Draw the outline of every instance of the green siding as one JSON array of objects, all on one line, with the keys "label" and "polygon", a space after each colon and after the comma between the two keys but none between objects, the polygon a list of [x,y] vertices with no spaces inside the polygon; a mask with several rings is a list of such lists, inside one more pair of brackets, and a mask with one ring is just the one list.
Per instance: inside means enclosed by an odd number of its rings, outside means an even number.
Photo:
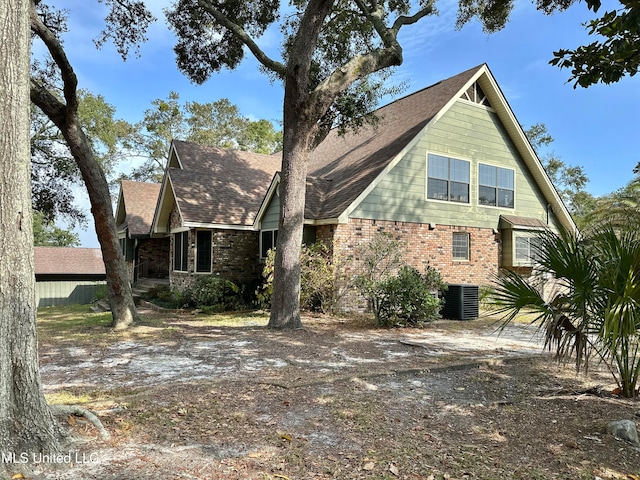
[{"label": "green siding", "polygon": [[273,195],[269,204],[266,210],[261,223],[261,230],[270,230],[278,228],[279,212],[279,208],[280,203],[278,195]]},{"label": "green siding", "polygon": [[[351,218],[359,218],[491,228],[497,228],[500,214],[523,216],[546,220],[546,201],[495,113],[486,108],[458,101],[427,132],[366,197],[351,214]],[[426,170],[428,153],[438,154],[471,162],[470,183],[470,204],[464,204],[426,199]],[[515,209],[478,206],[478,162],[515,169]]]},{"label": "green siding", "polygon": [[38,307],[93,303],[102,294],[106,293],[106,281],[102,281],[80,280],[76,281],[71,280],[69,281],[40,281],[36,282],[36,302]]}]

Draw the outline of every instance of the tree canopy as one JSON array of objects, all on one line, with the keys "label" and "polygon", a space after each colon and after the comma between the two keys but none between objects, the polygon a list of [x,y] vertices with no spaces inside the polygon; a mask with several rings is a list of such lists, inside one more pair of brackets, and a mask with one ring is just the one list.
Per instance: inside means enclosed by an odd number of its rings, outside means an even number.
[{"label": "tree canopy", "polygon": [[[620,0],[620,8],[615,9],[604,12],[601,16],[589,22],[585,27],[589,35],[597,36],[599,39],[591,43],[571,49],[564,48],[554,52],[554,58],[550,63],[559,67],[571,69],[571,75],[569,80],[574,82],[574,88],[580,86],[585,88],[598,83],[608,84],[617,82],[626,75],[633,76],[637,73],[640,66],[640,0]],[[587,7],[596,14],[602,5],[600,0],[586,0]]]},{"label": "tree canopy", "polygon": [[[74,202],[73,188],[83,184],[82,176],[61,132],[51,119],[38,108],[31,106],[31,134],[32,196],[34,210],[43,214],[46,221],[50,223],[62,218],[73,223],[86,224],[86,214]],[[126,157],[129,145],[133,142],[134,126],[123,120],[115,118],[115,108],[106,102],[102,95],[96,95],[82,88],[78,93],[78,109],[80,121],[88,136],[95,157],[108,178],[114,175],[117,165]]]},{"label": "tree canopy", "polygon": [[78,235],[71,231],[58,227],[51,222],[47,221],[42,213],[35,211],[33,217],[33,228],[34,246],[53,246],[76,247],[80,245],[80,240]]},{"label": "tree canopy", "polygon": [[241,114],[238,107],[225,98],[213,102],[201,103],[191,101],[181,102],[178,92],[170,92],[167,98],[152,101],[152,107],[145,111],[143,120],[136,125],[135,129],[137,133],[129,148],[147,159],[144,164],[134,170],[129,177],[135,180],[158,181],[162,176],[171,141],[176,139],[225,148],[230,148],[266,154],[271,154],[282,149],[282,133],[276,130],[271,122],[264,120],[253,121]]}]

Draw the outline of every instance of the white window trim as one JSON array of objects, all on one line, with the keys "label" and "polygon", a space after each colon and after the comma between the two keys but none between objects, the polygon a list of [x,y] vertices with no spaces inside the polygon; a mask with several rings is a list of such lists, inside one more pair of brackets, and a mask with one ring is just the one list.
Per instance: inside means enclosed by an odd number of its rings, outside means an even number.
[{"label": "white window trim", "polygon": [[[507,210],[512,211],[516,210],[517,201],[516,178],[516,169],[514,168],[483,161],[478,161],[477,163],[476,176],[477,182],[476,196],[475,201],[478,206],[484,208],[499,209],[503,211]],[[479,174],[480,165],[489,166],[513,171],[514,175],[514,187],[513,189],[514,203],[513,207],[503,207],[496,205],[487,205],[481,204],[479,200],[480,188],[480,172]]]},{"label": "white window trim", "polygon": [[[470,253],[471,249],[471,240],[469,232],[459,231],[461,232],[452,232],[452,248],[451,252],[452,256],[452,260],[455,262],[471,262],[471,257]],[[454,245],[453,244],[454,240],[453,240],[456,235],[465,235],[467,240],[466,245],[466,258],[458,257],[453,256]]]},{"label": "white window trim", "polygon": [[[172,267],[173,267],[172,271],[180,273],[188,273],[188,257],[189,253],[188,251],[189,247],[189,238],[188,229],[183,229],[181,230],[172,232],[172,235],[174,235],[173,242],[173,263]],[[175,262],[175,250],[176,244],[175,239],[175,235],[183,235],[187,231],[187,247],[186,245],[187,251],[187,259],[185,267],[187,268],[186,270],[180,270],[176,269]]]},{"label": "white window trim", "polygon": [[528,245],[529,255],[531,255],[531,240],[535,239],[536,235],[528,232],[524,234],[520,231],[518,235],[514,230],[512,240],[513,244],[512,253],[512,263],[514,267],[533,267],[538,263],[530,256],[526,259],[519,259],[517,255],[517,239],[528,239]]},{"label": "white window trim", "polygon": [[260,260],[264,260],[267,258],[264,256],[262,256],[263,246],[263,240],[262,240],[264,231],[265,232],[271,232],[272,234],[272,241],[273,247],[271,248],[275,248],[275,243],[273,240],[273,232],[277,232],[279,230],[277,228],[273,229],[268,229],[260,230],[259,243],[259,250]]},{"label": "white window trim", "polygon": [[[429,151],[426,153],[425,164],[425,180],[424,191],[425,201],[432,202],[442,203],[450,205],[466,205],[468,206],[473,205],[473,193],[472,170],[474,163],[472,160],[458,157],[443,153],[438,153],[433,151]],[[428,197],[429,169],[429,155],[434,155],[456,160],[467,162],[469,165],[469,202],[459,202],[451,200],[442,200]],[[447,182],[452,182],[448,178]]]}]

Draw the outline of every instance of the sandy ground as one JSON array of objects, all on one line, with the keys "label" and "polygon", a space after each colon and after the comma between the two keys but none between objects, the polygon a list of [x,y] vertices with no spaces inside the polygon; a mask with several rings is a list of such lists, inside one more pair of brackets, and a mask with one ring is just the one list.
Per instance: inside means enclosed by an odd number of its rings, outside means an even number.
[{"label": "sandy ground", "polygon": [[79,479],[95,480],[215,479],[398,478],[431,480],[472,478],[481,479],[631,479],[640,474],[640,452],[607,437],[602,428],[611,419],[632,418],[640,411],[637,402],[585,394],[585,388],[599,384],[606,391],[612,382],[602,369],[594,368],[589,377],[577,377],[571,368],[559,368],[544,350],[534,330],[515,324],[500,332],[489,322],[438,322],[423,329],[382,330],[325,317],[306,317],[303,331],[273,332],[258,324],[239,327],[216,327],[188,316],[168,320],[159,326],[138,327],[123,339],[46,342],[40,351],[42,377],[47,394],[71,393],[90,397],[85,406],[96,412],[112,435],[110,441],[99,441],[94,428],[82,421],[71,419],[71,429],[87,441],[69,452],[82,456],[56,470],[43,463],[33,478],[64,480]]}]

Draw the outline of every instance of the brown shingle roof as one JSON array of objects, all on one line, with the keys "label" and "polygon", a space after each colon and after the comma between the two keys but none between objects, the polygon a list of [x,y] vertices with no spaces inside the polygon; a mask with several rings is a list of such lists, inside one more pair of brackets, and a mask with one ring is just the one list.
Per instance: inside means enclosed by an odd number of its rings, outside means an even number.
[{"label": "brown shingle roof", "polygon": [[266,155],[223,149],[215,147],[174,140],[173,145],[183,169],[169,168],[169,174],[184,222],[242,225],[252,225],[272,179],[281,164],[280,156]]},{"label": "brown shingle roof", "polygon": [[343,136],[339,136],[336,130],[331,131],[325,140],[315,149],[310,158],[306,214],[306,218],[317,219],[336,218],[363,192],[394,158],[460,90],[482,66],[478,66],[386,105],[375,112],[381,119],[376,127],[366,126],[354,133],[350,132]]},{"label": "brown shingle roof", "polygon": [[[376,127],[366,126],[342,136],[334,129],[311,154],[308,172],[305,218],[315,220],[338,218],[351,204],[446,104],[450,101],[482,66],[478,66],[386,105],[375,112],[380,119]],[[174,140],[173,144],[182,168],[169,168],[169,174],[184,222],[237,225],[252,225],[273,177],[281,165],[281,155],[264,155],[223,149]]]},{"label": "brown shingle roof", "polygon": [[80,274],[101,275],[105,275],[105,268],[100,249],[96,248],[45,247],[34,247],[35,259],[35,275],[52,274]]},{"label": "brown shingle roof", "polygon": [[126,212],[126,218],[125,222],[129,230],[130,237],[149,235],[156,205],[158,200],[161,184],[155,183],[133,182],[135,181],[121,180],[123,200]]},{"label": "brown shingle roof", "polygon": [[500,215],[500,219],[503,220],[513,227],[536,228],[548,228],[547,224],[541,220],[536,218],[515,216],[509,215]]}]

